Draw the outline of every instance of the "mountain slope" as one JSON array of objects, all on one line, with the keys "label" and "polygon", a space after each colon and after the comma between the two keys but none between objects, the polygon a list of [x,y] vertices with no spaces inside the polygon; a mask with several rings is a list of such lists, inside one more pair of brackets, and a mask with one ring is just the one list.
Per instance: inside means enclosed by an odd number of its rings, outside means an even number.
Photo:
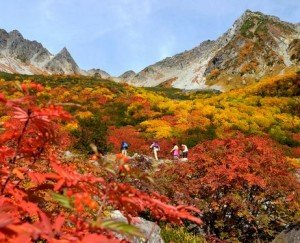
[{"label": "mountain slope", "polygon": [[252,12],[247,10],[234,24],[228,31],[215,41],[205,41],[193,49],[165,59],[147,67],[137,74],[121,75],[119,78],[131,84],[138,86],[150,86],[163,85],[186,89],[200,89],[209,87],[217,89],[225,89],[242,86],[271,72],[295,65],[299,64],[299,42],[300,36],[299,25],[296,25],[282,21],[276,17],[265,15],[259,12]]},{"label": "mountain slope", "polygon": [[105,77],[109,77],[110,75],[99,69],[86,71],[79,68],[79,67],[67,49],[63,48],[57,55],[53,55],[40,43],[36,41],[31,41],[24,38],[19,31],[15,30],[8,32],[0,28],[0,71],[11,73],[28,74],[68,74],[66,75],[80,74],[89,76],[93,76],[97,73]]},{"label": "mountain slope", "polygon": [[91,69],[85,72],[87,73],[84,75],[89,76],[95,76],[99,77],[104,78],[104,79],[112,77],[110,75],[110,74],[105,71],[100,69],[97,69],[93,68],[95,69]]},{"label": "mountain slope", "polygon": [[51,60],[51,55],[48,50],[44,48],[41,44],[35,41],[29,41],[23,38],[23,36],[16,30],[9,32],[9,33],[4,30],[0,29],[0,70],[12,73],[23,73],[27,74],[38,73],[43,73],[42,66],[46,63]]},{"label": "mountain slope", "polygon": [[72,57],[68,50],[64,47],[61,51],[50,60],[45,66],[46,69],[52,73],[67,74],[80,74],[80,69]]}]

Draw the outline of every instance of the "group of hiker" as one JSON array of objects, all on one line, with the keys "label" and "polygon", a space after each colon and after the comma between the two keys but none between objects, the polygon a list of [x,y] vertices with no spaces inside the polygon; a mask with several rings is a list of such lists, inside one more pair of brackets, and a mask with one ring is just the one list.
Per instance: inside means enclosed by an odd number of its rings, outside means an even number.
[{"label": "group of hiker", "polygon": [[[173,147],[170,152],[172,155],[174,160],[179,160],[180,158],[187,159],[188,155],[188,149],[187,145],[183,144],[181,144],[181,148],[175,143],[174,142]],[[153,153],[155,160],[158,160],[158,152],[160,151],[160,147],[158,143],[154,141],[150,146],[150,148],[153,152]],[[121,144],[121,153],[125,156],[127,156],[127,152],[129,147],[128,143],[124,141],[122,141]]]}]

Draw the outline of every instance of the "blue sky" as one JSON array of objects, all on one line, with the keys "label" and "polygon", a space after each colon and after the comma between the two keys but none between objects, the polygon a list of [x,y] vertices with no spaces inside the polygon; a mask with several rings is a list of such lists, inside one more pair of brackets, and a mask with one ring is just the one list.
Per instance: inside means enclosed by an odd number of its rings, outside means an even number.
[{"label": "blue sky", "polygon": [[86,69],[93,68],[100,68],[114,75],[119,75],[125,71],[130,70],[139,71],[148,65],[152,64],[164,58],[194,47],[206,39],[215,39],[231,27],[234,21],[247,9],[255,11],[261,11],[267,14],[275,15],[286,21],[293,22],[300,22],[300,0],[183,0],[8,0],[10,1],[0,0],[1,15],[0,20],[0,27],[9,31],[16,29],[20,31],[26,39],[39,41],[51,52],[55,54],[66,46],[80,67]]}]

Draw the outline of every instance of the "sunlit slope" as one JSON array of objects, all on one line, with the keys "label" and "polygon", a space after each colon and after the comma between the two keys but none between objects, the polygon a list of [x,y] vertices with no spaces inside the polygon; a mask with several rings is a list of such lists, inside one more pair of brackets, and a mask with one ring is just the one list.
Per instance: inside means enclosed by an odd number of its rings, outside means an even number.
[{"label": "sunlit slope", "polygon": [[133,139],[132,144],[138,139],[139,143],[143,142],[144,146],[137,146],[137,150],[147,147],[149,141],[153,139],[164,141],[168,144],[172,141],[183,141],[192,147],[199,142],[218,137],[234,136],[238,132],[249,134],[269,135],[275,140],[290,146],[297,146],[297,142],[292,138],[299,133],[300,126],[299,111],[300,104],[299,97],[299,83],[300,78],[299,71],[271,77],[244,88],[223,93],[217,93],[212,91],[184,92],[178,89],[158,88],[138,88],[99,78],[92,78],[81,76],[34,76],[1,74],[1,91],[16,98],[21,95],[18,90],[16,84],[33,80],[46,86],[46,89],[38,94],[41,99],[47,99],[50,103],[63,105],[75,118],[64,126],[73,133],[78,149],[88,149],[88,144],[92,141],[105,150],[109,150],[116,146],[118,139],[114,141],[113,137],[130,132],[127,136],[129,140]]}]

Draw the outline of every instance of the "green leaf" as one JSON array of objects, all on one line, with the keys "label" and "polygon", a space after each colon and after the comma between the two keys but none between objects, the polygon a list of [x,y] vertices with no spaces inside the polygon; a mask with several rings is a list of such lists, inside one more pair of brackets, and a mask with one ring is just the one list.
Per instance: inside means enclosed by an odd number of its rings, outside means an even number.
[{"label": "green leaf", "polygon": [[103,221],[95,223],[95,227],[96,226],[110,230],[123,234],[126,234],[130,236],[134,236],[142,238],[145,238],[145,235],[142,233],[140,231],[136,226],[130,225],[124,222],[121,222],[113,220],[107,220]]},{"label": "green leaf", "polygon": [[67,197],[63,195],[55,193],[52,193],[52,197],[53,199],[64,207],[69,209],[73,209],[72,204],[71,206],[70,198]]}]

